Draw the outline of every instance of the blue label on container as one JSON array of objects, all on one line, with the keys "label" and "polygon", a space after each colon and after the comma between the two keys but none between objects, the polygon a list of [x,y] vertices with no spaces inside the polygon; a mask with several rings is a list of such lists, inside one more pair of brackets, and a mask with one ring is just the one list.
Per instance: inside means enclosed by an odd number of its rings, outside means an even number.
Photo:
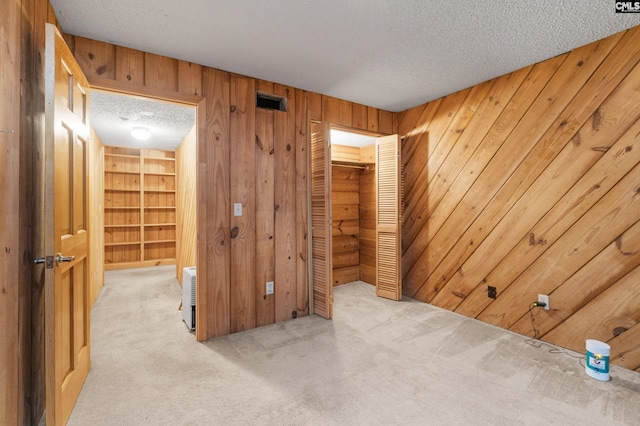
[{"label": "blue label on container", "polygon": [[609,356],[595,354],[587,350],[586,355],[586,363],[587,367],[599,373],[609,373]]}]

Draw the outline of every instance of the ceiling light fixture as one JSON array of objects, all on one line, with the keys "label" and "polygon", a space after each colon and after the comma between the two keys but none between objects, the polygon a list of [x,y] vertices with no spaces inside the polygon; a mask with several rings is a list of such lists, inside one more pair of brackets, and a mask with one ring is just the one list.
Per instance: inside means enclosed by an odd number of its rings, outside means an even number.
[{"label": "ceiling light fixture", "polygon": [[134,127],[131,131],[131,135],[135,138],[143,141],[147,140],[151,137],[151,133],[148,128],[144,127]]}]

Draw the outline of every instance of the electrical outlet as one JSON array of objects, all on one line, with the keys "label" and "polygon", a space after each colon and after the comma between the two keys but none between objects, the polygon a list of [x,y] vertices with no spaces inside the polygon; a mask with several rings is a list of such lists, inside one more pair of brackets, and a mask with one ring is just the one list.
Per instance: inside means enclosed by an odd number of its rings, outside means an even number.
[{"label": "electrical outlet", "polygon": [[545,304],[544,308],[545,310],[549,310],[550,308],[550,298],[548,295],[538,294],[538,303],[543,303]]},{"label": "electrical outlet", "polygon": [[234,203],[234,216],[242,216],[242,203]]},{"label": "electrical outlet", "polygon": [[274,292],[274,283],[273,281],[270,281],[266,282],[266,294],[269,295],[273,294]]}]

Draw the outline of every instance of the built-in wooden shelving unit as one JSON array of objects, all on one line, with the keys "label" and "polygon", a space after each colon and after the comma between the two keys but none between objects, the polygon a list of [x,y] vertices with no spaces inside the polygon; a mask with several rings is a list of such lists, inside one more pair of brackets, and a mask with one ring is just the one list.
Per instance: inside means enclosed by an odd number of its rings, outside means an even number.
[{"label": "built-in wooden shelving unit", "polygon": [[105,150],[104,203],[104,218],[105,269],[117,269],[167,264],[174,264],[176,256],[176,169],[175,152],[158,150],[125,148],[106,146]]}]

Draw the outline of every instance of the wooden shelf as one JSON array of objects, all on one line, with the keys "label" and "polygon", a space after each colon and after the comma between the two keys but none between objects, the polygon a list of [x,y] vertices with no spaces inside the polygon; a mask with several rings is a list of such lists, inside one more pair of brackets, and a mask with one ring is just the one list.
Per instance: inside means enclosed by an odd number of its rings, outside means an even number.
[{"label": "wooden shelf", "polygon": [[105,269],[114,269],[174,263],[176,254],[176,201],[175,152],[169,151],[123,148],[107,146],[105,150],[105,245]]},{"label": "wooden shelf", "polygon": [[140,173],[136,171],[129,171],[111,170],[105,170],[105,173],[116,174],[136,175],[139,175]]}]

